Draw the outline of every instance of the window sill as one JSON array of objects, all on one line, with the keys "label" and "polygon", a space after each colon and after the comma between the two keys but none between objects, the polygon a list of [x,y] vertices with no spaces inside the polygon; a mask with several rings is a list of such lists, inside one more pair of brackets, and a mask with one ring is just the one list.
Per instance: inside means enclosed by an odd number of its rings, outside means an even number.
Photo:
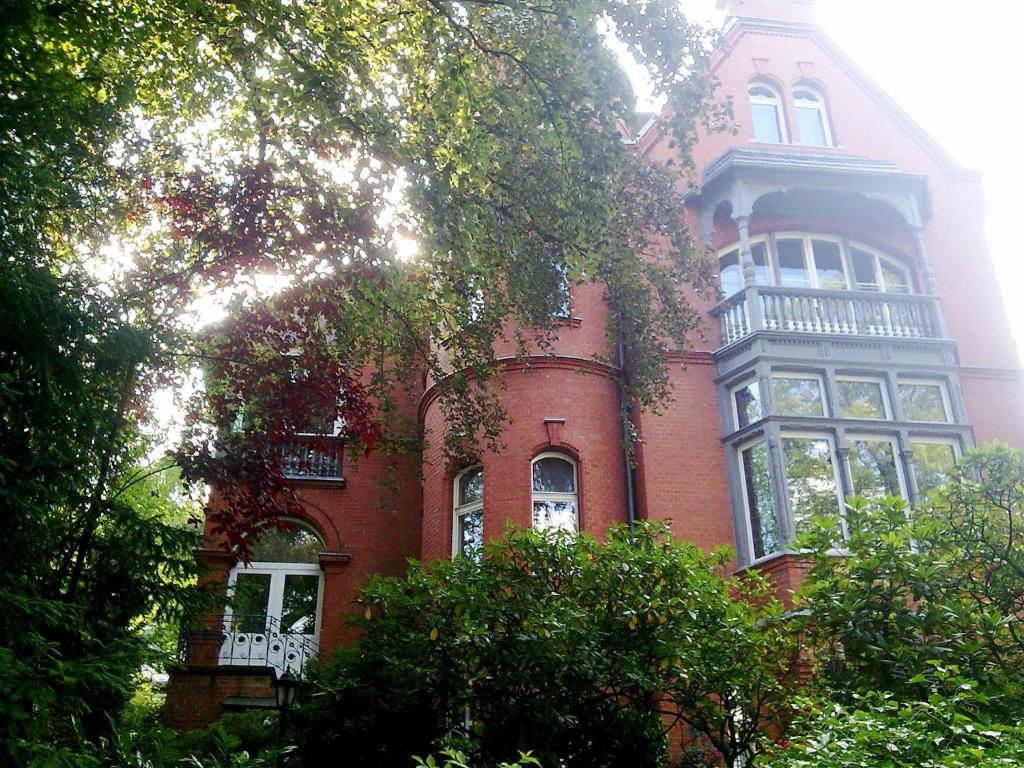
[{"label": "window sill", "polygon": [[286,479],[291,483],[294,483],[303,487],[313,487],[334,488],[338,489],[345,488],[347,484],[347,479],[339,477],[338,478],[299,476],[295,476],[285,475]]}]

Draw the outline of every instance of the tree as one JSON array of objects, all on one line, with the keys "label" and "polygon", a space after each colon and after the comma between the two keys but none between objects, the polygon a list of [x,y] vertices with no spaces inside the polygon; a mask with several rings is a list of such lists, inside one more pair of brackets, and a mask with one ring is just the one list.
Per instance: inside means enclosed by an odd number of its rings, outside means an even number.
[{"label": "tree", "polygon": [[487,547],[483,559],[458,558],[425,566],[414,564],[404,579],[376,579],[363,590],[362,640],[317,673],[309,706],[298,721],[306,722],[306,760],[322,765],[343,748],[347,758],[364,765],[395,765],[411,754],[429,753],[440,743],[456,745],[484,766],[512,760],[527,749],[546,766],[665,765],[668,732],[686,723],[733,766],[754,752],[784,706],[792,683],[788,633],[766,583],[755,577],[727,578],[720,573],[729,560],[725,553],[704,554],[693,546],[672,541],[665,526],[649,526],[630,534],[625,528],[613,530],[605,544],[586,537],[551,536],[532,532],[513,533]]}]

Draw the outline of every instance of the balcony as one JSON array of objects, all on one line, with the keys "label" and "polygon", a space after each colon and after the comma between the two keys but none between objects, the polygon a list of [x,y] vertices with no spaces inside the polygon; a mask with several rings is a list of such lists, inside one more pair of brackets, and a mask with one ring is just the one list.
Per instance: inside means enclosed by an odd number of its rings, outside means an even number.
[{"label": "balcony", "polygon": [[343,481],[342,468],[343,444],[335,438],[317,439],[311,437],[307,439],[301,439],[279,445],[279,450],[282,472],[286,477],[293,479]]},{"label": "balcony", "polygon": [[319,655],[319,646],[313,634],[304,626],[283,627],[276,617],[261,614],[255,615],[216,616],[207,621],[205,627],[183,631],[179,636],[178,661],[189,665],[270,668],[279,676],[287,671],[299,677],[308,662]]},{"label": "balcony", "polygon": [[727,298],[712,309],[711,314],[719,320],[723,348],[759,331],[770,331],[786,333],[877,337],[895,339],[944,339],[938,302],[935,297],[901,293],[776,287],[756,285],[748,287]]}]

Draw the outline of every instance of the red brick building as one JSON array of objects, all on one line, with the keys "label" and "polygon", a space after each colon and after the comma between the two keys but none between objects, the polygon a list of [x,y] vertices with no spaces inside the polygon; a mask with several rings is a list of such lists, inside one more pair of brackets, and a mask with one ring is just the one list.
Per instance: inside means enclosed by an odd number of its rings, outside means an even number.
[{"label": "red brick building", "polygon": [[[698,175],[683,189],[693,230],[718,259],[723,301],[705,305],[706,333],[671,370],[676,400],[659,415],[635,414],[639,436],[632,490],[636,517],[672,521],[674,534],[708,548],[724,543],[736,548],[738,567],[758,566],[774,575],[784,593],[800,578],[785,546],[813,510],[840,509],[845,495],[899,494],[916,502],[957,456],[976,443],[997,439],[1024,443],[1023,376],[983,234],[984,202],[979,174],[961,168],[812,24],[813,0],[719,0],[728,15],[721,47],[712,60],[722,96],[733,96],[739,133],[705,135],[694,151]],[[167,716],[171,725],[190,726],[214,719],[226,708],[268,703],[275,673],[300,669],[305,659],[351,640],[342,620],[360,586],[372,573],[401,574],[407,557],[437,560],[502,533],[507,524],[578,528],[599,535],[613,522],[626,522],[629,506],[615,371],[592,361],[610,352],[600,288],[573,286],[567,316],[551,352],[525,361],[502,349],[509,424],[501,453],[484,453],[476,466],[447,466],[435,441],[421,460],[398,468],[398,489],[386,496],[378,489],[385,459],[373,456],[349,474],[333,461],[321,462],[298,479],[309,511],[302,528],[263,544],[249,569],[214,547],[202,553],[215,568],[212,577],[234,585],[252,614],[216,619],[207,634],[190,638],[186,668],[172,675]],[[406,407],[432,435],[445,429],[432,381],[408,395]],[[636,151],[666,161],[675,151],[652,120],[635,138]]]}]

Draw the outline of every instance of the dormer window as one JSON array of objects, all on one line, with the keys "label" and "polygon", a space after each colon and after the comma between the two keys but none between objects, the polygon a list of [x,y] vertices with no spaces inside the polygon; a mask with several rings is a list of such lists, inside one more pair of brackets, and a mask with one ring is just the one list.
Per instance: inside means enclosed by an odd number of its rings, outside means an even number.
[{"label": "dormer window", "polygon": [[826,106],[823,96],[815,90],[805,86],[799,86],[793,93],[795,112],[800,143],[804,145],[828,147],[833,146]]},{"label": "dormer window", "polygon": [[754,140],[758,142],[780,144],[786,143],[787,139],[781,107],[781,99],[777,91],[765,83],[757,82],[750,85],[748,91],[751,107]]}]

